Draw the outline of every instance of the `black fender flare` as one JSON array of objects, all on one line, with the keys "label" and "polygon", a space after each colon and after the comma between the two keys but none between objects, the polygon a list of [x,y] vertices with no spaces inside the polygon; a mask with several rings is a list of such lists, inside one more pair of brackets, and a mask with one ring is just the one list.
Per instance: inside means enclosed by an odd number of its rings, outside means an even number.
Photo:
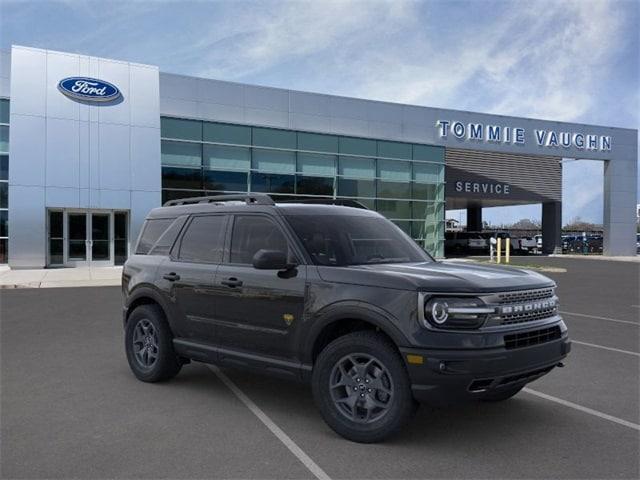
[{"label": "black fender flare", "polygon": [[326,306],[309,319],[308,331],[302,343],[302,362],[306,364],[313,364],[313,348],[322,331],[329,325],[335,322],[346,319],[359,320],[372,324],[386,334],[399,347],[409,345],[407,338],[399,327],[399,322],[393,315],[381,308],[365,302],[357,301],[341,301]]},{"label": "black fender flare", "polygon": [[136,286],[127,297],[124,306],[125,312],[124,316],[125,324],[131,312],[131,306],[136,303],[140,298],[149,298],[159,305],[167,317],[167,321],[170,321],[168,313],[170,309],[166,301],[158,290],[153,286],[149,284],[142,284]]}]

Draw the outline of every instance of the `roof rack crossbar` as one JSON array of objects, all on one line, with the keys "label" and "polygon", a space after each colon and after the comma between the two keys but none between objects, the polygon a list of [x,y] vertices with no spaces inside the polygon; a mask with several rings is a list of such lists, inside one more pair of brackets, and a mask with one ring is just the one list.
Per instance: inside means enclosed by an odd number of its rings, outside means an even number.
[{"label": "roof rack crossbar", "polygon": [[211,196],[193,197],[179,199],[167,201],[163,206],[167,207],[197,204],[220,203],[230,201],[243,201],[247,204],[268,205],[275,205],[274,201],[268,195],[259,193],[254,193],[250,194],[236,194]]}]

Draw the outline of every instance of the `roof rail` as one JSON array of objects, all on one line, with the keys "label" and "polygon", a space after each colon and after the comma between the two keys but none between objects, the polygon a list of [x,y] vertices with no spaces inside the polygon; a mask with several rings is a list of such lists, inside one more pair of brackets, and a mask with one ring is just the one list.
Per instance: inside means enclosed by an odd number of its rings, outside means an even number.
[{"label": "roof rail", "polygon": [[290,203],[313,204],[320,204],[331,205],[344,206],[362,209],[370,209],[360,202],[350,199],[334,199],[329,198],[325,199],[306,199],[284,200],[275,203]]},{"label": "roof rail", "polygon": [[219,203],[230,201],[243,201],[247,204],[268,205],[275,205],[274,201],[268,195],[260,193],[253,193],[251,194],[241,194],[221,195],[185,198],[167,201],[163,206],[168,207],[196,204]]}]

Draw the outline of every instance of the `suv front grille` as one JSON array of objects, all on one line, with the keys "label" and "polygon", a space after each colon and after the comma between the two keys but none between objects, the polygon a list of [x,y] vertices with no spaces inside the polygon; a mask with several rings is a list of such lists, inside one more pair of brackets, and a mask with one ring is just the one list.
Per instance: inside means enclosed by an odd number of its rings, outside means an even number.
[{"label": "suv front grille", "polygon": [[541,344],[561,338],[561,332],[558,326],[520,333],[504,335],[505,349],[513,349],[526,347]]},{"label": "suv front grille", "polygon": [[[500,316],[502,325],[510,325],[545,319],[554,316],[557,310],[555,303],[556,299],[553,288],[542,288],[544,289],[527,290],[502,293],[498,294],[498,304],[502,306],[514,306],[513,312],[509,313],[502,312]],[[555,305],[547,307],[538,306],[529,310],[523,309],[519,310],[514,307],[528,304],[535,306],[537,302],[553,301]]]}]

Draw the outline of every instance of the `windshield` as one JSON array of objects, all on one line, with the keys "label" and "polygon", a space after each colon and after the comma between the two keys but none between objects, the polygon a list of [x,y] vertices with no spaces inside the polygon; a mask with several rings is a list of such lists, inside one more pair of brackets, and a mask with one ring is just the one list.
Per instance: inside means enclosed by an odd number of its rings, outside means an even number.
[{"label": "windshield", "polygon": [[389,263],[407,263],[432,261],[432,258],[396,226],[386,219],[372,216],[326,215],[286,215],[287,219],[316,265],[340,266]]}]

